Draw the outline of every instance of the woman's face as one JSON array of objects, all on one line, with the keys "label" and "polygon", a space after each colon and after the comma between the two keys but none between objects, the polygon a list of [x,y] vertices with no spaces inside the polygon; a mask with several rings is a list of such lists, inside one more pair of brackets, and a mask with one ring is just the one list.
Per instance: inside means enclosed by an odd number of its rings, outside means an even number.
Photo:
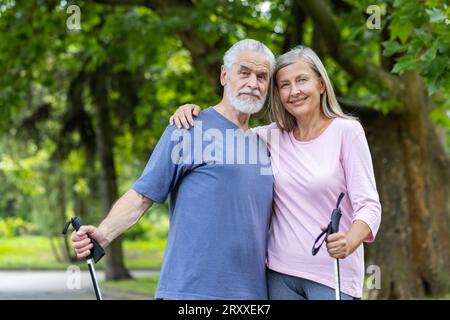
[{"label": "woman's face", "polygon": [[311,68],[309,64],[302,60],[299,60],[294,63],[279,70],[276,76],[276,82],[282,104],[287,111],[296,118],[319,111],[320,113],[320,103],[321,93],[324,89],[324,85],[323,81]]}]

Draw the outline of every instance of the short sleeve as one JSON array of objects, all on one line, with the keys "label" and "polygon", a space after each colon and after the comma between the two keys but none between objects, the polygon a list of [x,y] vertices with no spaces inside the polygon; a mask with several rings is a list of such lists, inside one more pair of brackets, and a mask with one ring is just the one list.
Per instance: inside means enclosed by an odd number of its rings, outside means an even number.
[{"label": "short sleeve", "polygon": [[193,163],[190,151],[186,152],[186,150],[190,150],[190,143],[187,147],[191,134],[188,130],[182,129],[177,129],[174,125],[170,125],[165,130],[152,153],[148,162],[140,178],[133,184],[132,189],[150,199],[156,202],[160,203],[164,202],[170,193],[180,180],[190,169]]}]

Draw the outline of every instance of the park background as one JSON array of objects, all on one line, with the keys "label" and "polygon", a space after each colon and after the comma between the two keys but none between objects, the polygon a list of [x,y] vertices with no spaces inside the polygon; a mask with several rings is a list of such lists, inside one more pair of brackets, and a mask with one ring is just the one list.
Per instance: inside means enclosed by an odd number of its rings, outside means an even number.
[{"label": "park background", "polygon": [[[0,274],[57,270],[64,272],[69,265],[77,264],[69,240],[61,235],[62,226],[72,215],[81,217],[84,223],[98,225],[114,202],[139,176],[174,110],[183,103],[193,102],[205,108],[218,102],[222,93],[219,78],[221,59],[227,48],[240,39],[253,38],[265,43],[278,55],[299,44],[311,46],[324,62],[343,109],[359,117],[365,129],[371,150],[377,183],[383,209],[381,228],[375,243],[366,246],[366,266],[378,266],[381,273],[380,289],[365,287],[365,299],[450,299],[450,157],[450,9],[447,1],[417,0],[374,1],[334,0],[225,1],[209,0],[98,0],[92,1],[22,0],[0,0]],[[105,270],[106,281],[101,285],[124,295],[130,292],[151,297],[155,289],[169,225],[167,204],[153,206],[135,227],[113,243],[97,268]],[[268,112],[262,112],[251,119],[253,126],[269,122]],[[155,270],[143,277],[130,277],[130,270]],[[0,281],[0,298],[22,298],[19,291],[3,295]],[[45,299],[38,289],[27,298]]]}]

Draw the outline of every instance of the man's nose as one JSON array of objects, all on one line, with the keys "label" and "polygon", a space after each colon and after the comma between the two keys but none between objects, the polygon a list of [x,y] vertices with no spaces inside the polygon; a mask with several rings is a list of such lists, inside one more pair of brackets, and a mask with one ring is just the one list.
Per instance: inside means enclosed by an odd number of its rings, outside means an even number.
[{"label": "man's nose", "polygon": [[256,89],[257,87],[257,78],[255,74],[251,74],[249,78],[248,77],[247,87],[251,89]]}]

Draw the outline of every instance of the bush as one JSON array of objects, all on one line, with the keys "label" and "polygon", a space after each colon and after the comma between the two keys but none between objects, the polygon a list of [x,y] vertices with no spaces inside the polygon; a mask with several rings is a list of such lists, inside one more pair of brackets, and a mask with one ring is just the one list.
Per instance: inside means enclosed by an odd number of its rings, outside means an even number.
[{"label": "bush", "polygon": [[33,225],[29,222],[19,217],[8,217],[0,219],[0,237],[10,238],[13,237],[32,233],[34,229]]}]

